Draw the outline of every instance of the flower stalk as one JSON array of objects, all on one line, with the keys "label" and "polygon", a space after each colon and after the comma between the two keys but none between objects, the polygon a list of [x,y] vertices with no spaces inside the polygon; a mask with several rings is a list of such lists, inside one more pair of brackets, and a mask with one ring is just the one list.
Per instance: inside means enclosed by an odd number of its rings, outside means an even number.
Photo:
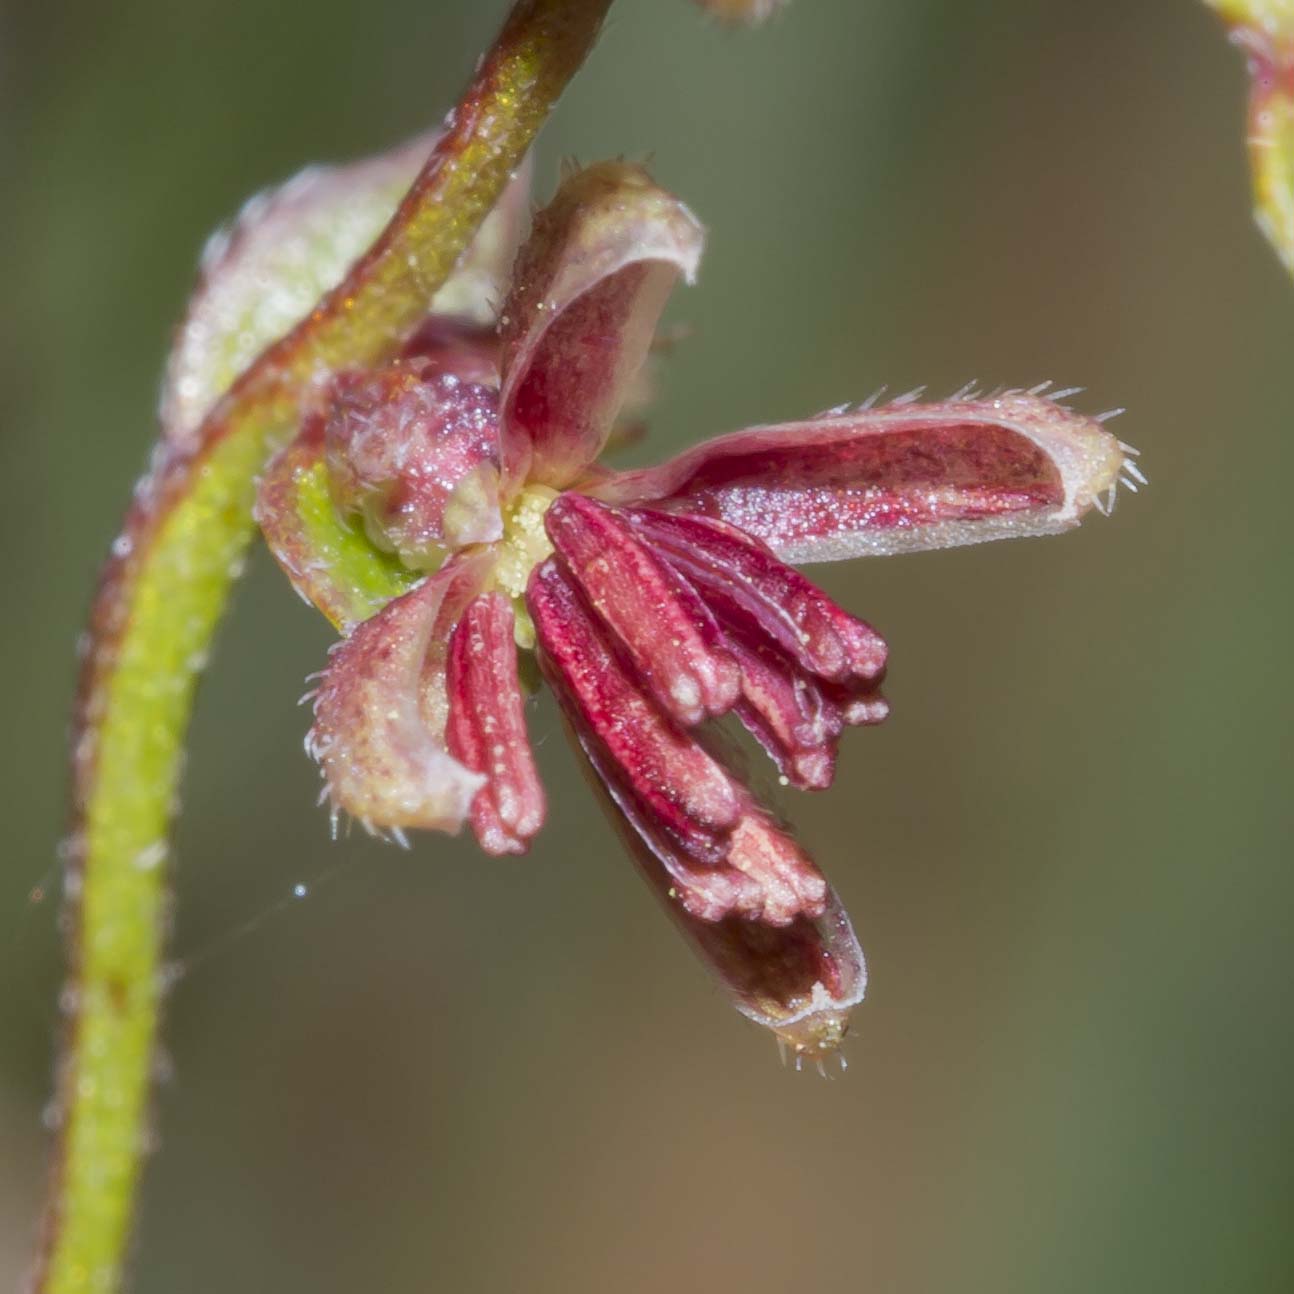
[{"label": "flower stalk", "polygon": [[541,125],[597,36],[610,0],[520,0],[480,66],[412,187],[373,246],[300,322],[249,366],[187,436],[168,427],[113,548],[90,618],[77,705],[73,771],[74,818],[65,879],[69,957],[65,1036],[56,1083],[57,1142],[40,1247],[28,1288],[43,1294],[119,1289],[135,1191],[143,1155],[157,1022],[166,984],[162,959],[167,897],[166,843],[178,793],[181,750],[195,683],[253,531],[254,480],[270,456],[296,431],[304,408],[321,381],[340,368],[384,363],[418,324],[479,226],[498,200]]}]

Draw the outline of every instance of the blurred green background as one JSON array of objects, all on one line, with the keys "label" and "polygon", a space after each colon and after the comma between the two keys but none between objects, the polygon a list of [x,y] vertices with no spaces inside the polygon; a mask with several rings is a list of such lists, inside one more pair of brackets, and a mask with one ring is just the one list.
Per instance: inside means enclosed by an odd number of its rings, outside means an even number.
[{"label": "blurred green background", "polygon": [[[1291,1288],[1291,978],[1290,607],[1294,290],[1250,224],[1242,150],[1244,69],[1203,7],[1171,0],[802,0],[763,32],[726,35],[679,0],[620,0],[601,46],[538,146],[540,189],[550,190],[561,156],[647,155],[711,230],[702,279],[672,309],[693,333],[669,363],[644,460],[712,433],[919,383],[1085,383],[1084,408],[1130,407],[1117,432],[1142,448],[1153,488],[1068,537],[821,569],[826,586],[890,637],[892,723],[848,738],[835,793],[787,805],[852,910],[873,970],[842,1082],[781,1070],[771,1041],[733,1015],[659,913],[592,805],[547,700],[531,718],[552,800],[551,825],[526,861],[486,861],[469,841],[423,838],[409,855],[358,838],[330,845],[295,701],[331,636],[259,554],[200,696],[179,835],[174,955],[186,968],[164,1022],[174,1075],[161,1091],[135,1260],[135,1291],[593,1291],[855,1289],[906,1294]],[[248,194],[310,161],[361,156],[438,119],[502,15],[503,0],[298,0],[261,4],[9,0],[3,11],[0,371],[5,547],[5,832],[0,891],[0,1285],[22,1269],[40,1196],[60,954],[49,890],[64,810],[64,728],[74,676],[73,644],[105,549],[149,446],[159,368],[204,236]]]}]

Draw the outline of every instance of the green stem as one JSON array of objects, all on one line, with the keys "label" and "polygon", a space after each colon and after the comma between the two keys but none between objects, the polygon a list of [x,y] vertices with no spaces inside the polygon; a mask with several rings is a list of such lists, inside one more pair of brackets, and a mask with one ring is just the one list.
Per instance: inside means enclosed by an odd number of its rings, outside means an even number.
[{"label": "green stem", "polygon": [[192,448],[164,444],[128,515],[93,608],[79,700],[74,758],[74,822],[66,881],[70,974],[64,997],[69,1016],[58,1078],[59,1131],[42,1241],[29,1288],[42,1294],[118,1290],[142,1155],[157,1022],[165,987],[161,958],[167,896],[166,844],[178,789],[180,759],[195,682],[252,533],[253,482],[269,456],[296,428],[301,397],[325,370],[383,361],[416,325],[594,41],[611,0],[520,0],[455,110],[445,134],[386,230],[341,284],[298,327],[261,355],[209,414]]}]

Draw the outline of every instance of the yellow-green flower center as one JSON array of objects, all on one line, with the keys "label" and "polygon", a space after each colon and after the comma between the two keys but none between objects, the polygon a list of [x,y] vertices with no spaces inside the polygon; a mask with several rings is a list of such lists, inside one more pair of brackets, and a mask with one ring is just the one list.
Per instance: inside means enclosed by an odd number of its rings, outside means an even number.
[{"label": "yellow-green flower center", "polygon": [[552,553],[553,547],[544,528],[544,517],[559,492],[543,485],[526,485],[519,493],[505,512],[503,520],[504,531],[493,573],[495,586],[513,600],[516,617],[516,639],[519,647],[532,648],[535,640],[534,628],[524,604],[524,596],[530,573],[534,567]]}]

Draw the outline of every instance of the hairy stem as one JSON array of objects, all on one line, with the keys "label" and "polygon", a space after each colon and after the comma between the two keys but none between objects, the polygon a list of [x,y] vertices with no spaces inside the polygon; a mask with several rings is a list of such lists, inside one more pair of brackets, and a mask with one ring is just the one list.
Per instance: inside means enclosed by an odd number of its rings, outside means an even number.
[{"label": "hairy stem", "polygon": [[41,1243],[29,1289],[45,1294],[117,1290],[144,1147],[152,1061],[164,980],[161,958],[167,903],[166,839],[175,808],[182,748],[196,678],[252,533],[254,477],[296,426],[302,399],[331,369],[381,362],[416,325],[594,41],[611,0],[520,0],[447,124],[447,129],[395,216],[369,252],[299,326],[263,353],[208,415],[193,445],[162,444],[115,544],[93,609],[82,672],[74,753],[74,822],[65,883],[70,972],[63,998],[68,1018],[58,1077],[59,1130]]}]

